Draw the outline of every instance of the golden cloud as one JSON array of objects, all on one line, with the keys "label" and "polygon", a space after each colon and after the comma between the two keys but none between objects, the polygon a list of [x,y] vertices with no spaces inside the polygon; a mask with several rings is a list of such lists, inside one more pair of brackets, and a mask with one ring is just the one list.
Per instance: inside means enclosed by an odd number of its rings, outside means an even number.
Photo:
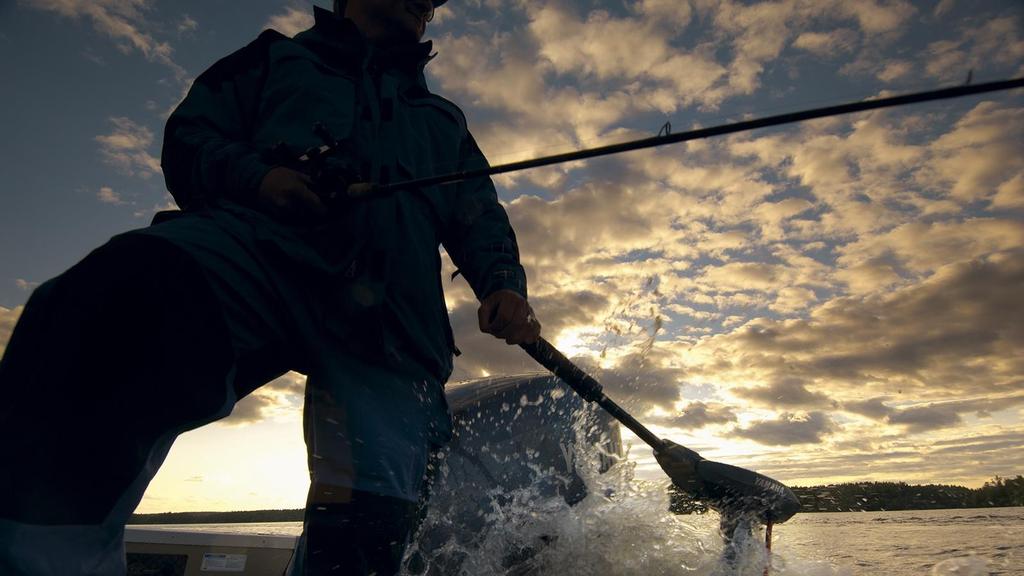
[{"label": "golden cloud", "polygon": [[1,359],[9,341],[14,328],[25,306],[19,306],[12,309],[0,306],[0,357]]}]

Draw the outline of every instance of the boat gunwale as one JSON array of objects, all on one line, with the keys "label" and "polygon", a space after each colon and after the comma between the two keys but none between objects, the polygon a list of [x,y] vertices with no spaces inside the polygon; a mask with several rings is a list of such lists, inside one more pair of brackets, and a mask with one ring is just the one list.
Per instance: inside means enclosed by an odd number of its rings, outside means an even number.
[{"label": "boat gunwale", "polygon": [[244,534],[204,531],[200,525],[183,524],[181,525],[164,525],[160,528],[134,526],[130,525],[126,527],[124,539],[125,543],[214,547],[227,548],[254,548],[294,550],[298,536],[262,534]]}]

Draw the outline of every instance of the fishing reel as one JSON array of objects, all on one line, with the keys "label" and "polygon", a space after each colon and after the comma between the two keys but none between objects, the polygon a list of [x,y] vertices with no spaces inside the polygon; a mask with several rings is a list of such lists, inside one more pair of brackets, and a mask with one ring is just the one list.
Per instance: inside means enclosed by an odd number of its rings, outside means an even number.
[{"label": "fishing reel", "polygon": [[312,189],[328,207],[332,211],[353,200],[366,197],[372,194],[376,187],[370,183],[357,164],[355,151],[350,140],[336,140],[326,126],[318,121],[313,127],[313,132],[324,143],[319,146],[312,146],[299,154],[285,142],[279,142],[264,154],[265,161],[272,164],[286,167],[307,174],[312,180]]}]

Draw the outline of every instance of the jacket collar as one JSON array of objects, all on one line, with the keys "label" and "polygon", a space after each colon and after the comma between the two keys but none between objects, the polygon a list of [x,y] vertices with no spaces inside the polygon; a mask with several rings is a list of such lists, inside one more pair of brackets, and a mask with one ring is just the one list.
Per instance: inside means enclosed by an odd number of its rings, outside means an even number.
[{"label": "jacket collar", "polygon": [[397,69],[413,73],[422,73],[423,68],[436,54],[431,54],[433,45],[431,41],[393,46],[381,49],[376,48],[368,43],[354,22],[318,6],[314,6],[314,15],[315,23],[312,28],[297,35],[295,39],[333,57],[338,57],[350,62],[354,59],[361,63],[369,52],[371,63],[384,70]]}]

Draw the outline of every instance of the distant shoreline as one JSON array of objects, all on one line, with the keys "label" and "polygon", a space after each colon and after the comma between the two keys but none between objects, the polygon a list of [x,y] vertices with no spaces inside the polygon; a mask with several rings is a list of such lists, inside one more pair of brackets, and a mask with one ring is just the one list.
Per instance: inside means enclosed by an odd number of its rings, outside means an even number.
[{"label": "distant shoreline", "polygon": [[234,511],[212,512],[207,511],[197,512],[173,512],[142,514],[133,514],[129,520],[128,524],[133,525],[190,524],[252,523],[263,522],[302,522],[304,513],[304,509],[281,509],[276,510]]},{"label": "distant shoreline", "polygon": [[[267,523],[284,522],[301,522],[303,518],[303,509],[289,510],[233,511],[223,512],[182,512],[139,514],[133,515],[128,524],[141,526],[172,525],[225,524]],[[1022,507],[1020,506],[986,506],[966,508],[925,508],[890,510],[849,510],[840,512],[849,513],[916,511],[949,510],[981,510],[993,508]],[[837,513],[821,510],[805,510],[801,513]]]},{"label": "distant shoreline", "polygon": [[[977,489],[946,485],[911,485],[895,482],[860,482],[807,487],[792,487],[801,502],[803,513],[816,512],[859,512],[990,508],[1024,506],[1024,477],[1019,475],[1008,479],[997,477]],[[173,512],[142,514],[133,514],[128,523],[136,525],[245,523],[270,522],[302,522],[304,509],[265,510],[216,512]],[[678,513],[700,512],[705,508],[693,500],[673,498],[671,509]]]}]

